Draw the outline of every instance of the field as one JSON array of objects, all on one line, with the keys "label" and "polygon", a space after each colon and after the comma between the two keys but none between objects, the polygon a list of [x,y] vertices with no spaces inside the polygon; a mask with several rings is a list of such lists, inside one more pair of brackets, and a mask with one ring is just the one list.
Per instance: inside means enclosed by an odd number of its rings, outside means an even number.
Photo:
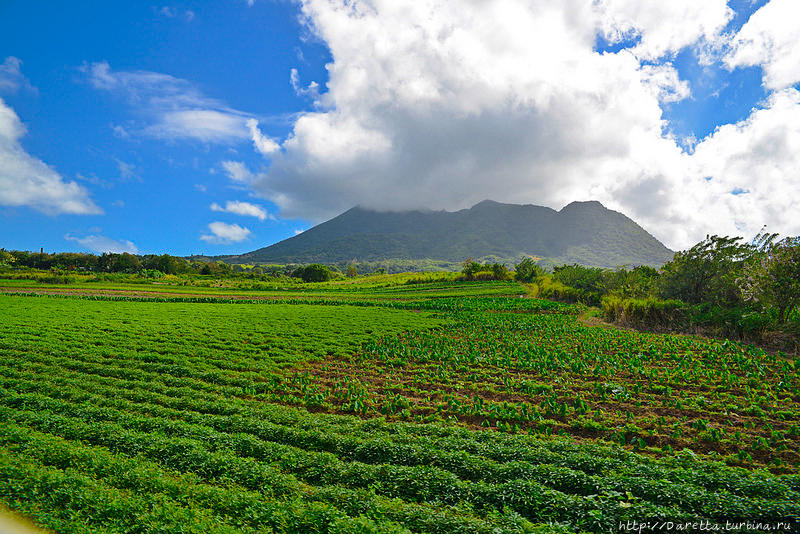
[{"label": "field", "polygon": [[513,282],[426,281],[387,276],[347,282],[252,290],[151,285],[38,285],[30,281],[1,281],[0,308],[0,504],[59,532],[608,532],[624,521],[661,517],[676,521],[757,519],[761,521],[800,520],[800,382],[798,357],[725,341],[635,332],[594,323],[583,308],[523,297],[525,288]]}]

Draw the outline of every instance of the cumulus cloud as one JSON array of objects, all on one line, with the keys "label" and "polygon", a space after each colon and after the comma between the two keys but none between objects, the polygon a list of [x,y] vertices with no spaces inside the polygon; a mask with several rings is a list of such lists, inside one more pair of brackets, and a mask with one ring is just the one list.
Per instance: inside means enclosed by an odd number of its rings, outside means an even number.
[{"label": "cumulus cloud", "polygon": [[640,0],[596,0],[594,4],[603,35],[611,43],[638,38],[639,42],[632,50],[639,58],[651,60],[674,53],[701,40],[708,42],[717,41],[720,37],[719,33],[733,16],[733,11],[727,6],[727,0],[671,0],[667,2],[644,2]]},{"label": "cumulus cloud", "polygon": [[201,240],[216,244],[227,244],[244,241],[251,235],[251,231],[248,229],[235,224],[229,224],[217,221],[209,224],[208,226],[210,234],[201,235]]},{"label": "cumulus cloud", "polygon": [[73,181],[65,181],[58,172],[40,160],[27,153],[20,144],[20,140],[25,133],[25,129],[14,110],[0,98],[0,205],[9,206],[27,206],[49,214],[98,214],[103,212],[92,201],[87,190]]},{"label": "cumulus cloud", "polygon": [[[230,108],[218,100],[206,96],[189,81],[165,74],[148,71],[113,71],[106,61],[80,67],[89,82],[95,89],[106,91],[122,96],[136,113],[143,117],[145,124],[140,128],[138,133],[152,137],[168,139],[192,139],[210,143],[228,143],[246,140],[251,137],[247,124],[250,116],[243,112]],[[126,134],[133,133],[126,128]]]},{"label": "cumulus cloud", "polygon": [[763,82],[767,88],[776,90],[783,89],[800,82],[800,38],[798,38],[798,20],[800,20],[800,3],[795,0],[772,0],[752,15],[748,21],[740,30],[731,43],[731,50],[725,58],[726,63],[730,68],[759,65],[763,67]]},{"label": "cumulus cloud", "polygon": [[[759,192],[765,185],[747,184],[751,194],[730,196],[732,177],[717,175],[745,154],[722,149],[721,132],[697,143],[695,155],[684,152],[663,117],[662,104],[691,97],[691,88],[670,63],[673,55],[688,46],[706,49],[733,37],[721,33],[733,15],[725,0],[656,2],[613,0],[582,1],[508,0],[456,3],[443,0],[391,1],[302,0],[302,11],[309,28],[328,44],[332,57],[326,91],[317,95],[314,110],[298,116],[290,136],[278,148],[273,140],[260,147],[257,124],[251,122],[251,134],[258,150],[271,158],[268,171],[251,178],[254,189],[277,204],[283,216],[322,221],[356,204],[377,209],[435,208],[459,209],[484,199],[541,204],[559,208],[570,201],[596,199],[633,217],[672,248],[690,245],[707,234],[761,226],[763,212],[732,211],[737,203],[759,198],[768,206],[778,206],[772,195],[781,190],[781,198],[800,202],[797,188],[784,183]],[[791,162],[794,133],[787,118],[773,135],[782,136],[780,157]],[[597,35],[628,46],[615,54],[595,51]],[[763,111],[778,121],[775,105],[794,110],[790,94],[770,101]],[[731,127],[753,142],[762,133],[751,130],[762,122],[754,119]],[[788,214],[771,217],[773,231],[789,231],[796,226]]]},{"label": "cumulus cloud", "polygon": [[138,254],[138,249],[135,244],[127,240],[116,240],[100,235],[88,235],[84,237],[79,237],[68,234],[64,236],[67,241],[72,241],[77,243],[88,251],[98,253],[121,253],[125,252],[133,254]]},{"label": "cumulus cloud", "polygon": [[225,212],[238,215],[255,217],[262,221],[268,218],[274,219],[274,217],[266,212],[262,207],[247,202],[235,201],[227,201],[224,207],[216,203],[212,203],[210,207],[211,211]]},{"label": "cumulus cloud", "polygon": [[754,110],[747,119],[735,124],[724,125],[696,147],[692,158],[703,174],[712,178],[708,185],[723,209],[712,207],[725,221],[727,233],[754,235],[765,223],[770,231],[778,231],[792,235],[800,235],[800,220],[797,216],[797,207],[800,203],[800,122],[800,91],[792,88],[773,93],[763,108]]}]

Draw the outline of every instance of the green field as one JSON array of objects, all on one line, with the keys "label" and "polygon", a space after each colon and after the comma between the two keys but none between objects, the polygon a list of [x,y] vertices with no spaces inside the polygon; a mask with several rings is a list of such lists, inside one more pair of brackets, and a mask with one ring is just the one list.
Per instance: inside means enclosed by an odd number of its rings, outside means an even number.
[{"label": "green field", "polygon": [[156,285],[38,285],[29,281],[0,281],[8,294],[0,295],[0,504],[56,532],[613,532],[620,521],[660,517],[672,520],[800,519],[799,437],[800,433],[800,364],[797,357],[728,342],[588,326],[584,308],[519,297],[526,289],[512,282],[457,282],[446,280],[407,284],[408,278],[376,277],[352,281],[253,291]]}]

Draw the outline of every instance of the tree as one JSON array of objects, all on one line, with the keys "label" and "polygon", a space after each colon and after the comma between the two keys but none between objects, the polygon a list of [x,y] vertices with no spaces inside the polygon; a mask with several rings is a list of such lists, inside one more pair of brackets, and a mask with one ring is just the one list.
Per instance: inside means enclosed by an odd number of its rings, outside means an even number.
[{"label": "tree", "polygon": [[545,273],[544,269],[540,266],[531,258],[525,258],[519,263],[515,265],[515,276],[517,280],[528,282],[531,282]]},{"label": "tree", "polygon": [[462,274],[469,279],[473,277],[476,273],[482,270],[483,266],[479,263],[475,261],[471,258],[469,258],[462,263]]},{"label": "tree", "polygon": [[800,237],[794,237],[785,239],[776,243],[770,243],[763,252],[757,255],[745,267],[743,276],[739,280],[740,287],[746,300],[757,303],[764,307],[775,307],[778,311],[778,320],[780,324],[784,324],[790,311],[800,305]]},{"label": "tree", "polygon": [[356,267],[352,264],[350,265],[349,265],[346,271],[346,276],[349,278],[353,278],[359,275],[358,274]]},{"label": "tree", "polygon": [[0,265],[6,264],[9,265],[14,263],[15,259],[14,255],[4,249],[0,249]]},{"label": "tree", "polygon": [[659,272],[654,268],[647,266],[637,266],[629,270],[623,267],[617,269],[613,271],[605,271],[603,275],[605,293],[615,295],[624,298],[643,298],[655,296],[657,292],[657,287],[659,276]]},{"label": "tree", "polygon": [[755,246],[741,242],[741,238],[722,237],[714,235],[708,237],[688,250],[676,253],[673,260],[663,266],[660,278],[660,286],[662,297],[670,299],[678,299],[692,304],[709,303],[726,307],[736,306],[742,304],[742,295],[737,281],[741,276],[745,264],[757,250]]},{"label": "tree", "polygon": [[507,280],[511,279],[511,275],[508,270],[508,269],[504,263],[502,264],[496,262],[492,264],[491,268],[494,279],[499,280]]}]

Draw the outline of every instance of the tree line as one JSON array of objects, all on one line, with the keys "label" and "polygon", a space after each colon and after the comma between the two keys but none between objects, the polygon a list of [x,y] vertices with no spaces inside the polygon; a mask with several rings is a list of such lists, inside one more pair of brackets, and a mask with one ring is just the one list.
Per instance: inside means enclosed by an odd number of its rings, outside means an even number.
[{"label": "tree line", "polygon": [[571,265],[557,266],[547,273],[529,258],[516,265],[515,279],[531,283],[534,292],[544,297],[602,307],[607,319],[645,327],[661,326],[666,328],[709,327],[727,335],[735,334],[743,338],[758,338],[775,329],[788,330],[800,336],[800,236],[777,240],[777,234],[760,234],[748,243],[741,238],[709,236],[689,249],[676,253],[673,259],[658,269],[642,266],[612,270]]}]

